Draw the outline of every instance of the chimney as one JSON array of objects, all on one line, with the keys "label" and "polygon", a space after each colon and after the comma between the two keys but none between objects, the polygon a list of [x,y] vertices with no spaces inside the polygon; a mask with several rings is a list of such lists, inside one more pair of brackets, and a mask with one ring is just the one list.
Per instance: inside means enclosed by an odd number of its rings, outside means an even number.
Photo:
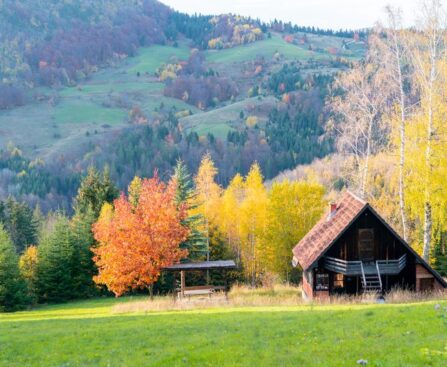
[{"label": "chimney", "polygon": [[336,203],[332,201],[330,204],[330,214],[332,215],[336,212],[337,208],[337,204]]}]

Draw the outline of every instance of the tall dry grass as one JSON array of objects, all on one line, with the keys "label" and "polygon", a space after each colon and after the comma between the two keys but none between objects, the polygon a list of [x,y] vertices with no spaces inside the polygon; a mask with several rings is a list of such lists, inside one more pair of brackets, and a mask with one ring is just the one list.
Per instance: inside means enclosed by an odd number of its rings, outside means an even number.
[{"label": "tall dry grass", "polygon": [[366,294],[354,296],[341,295],[339,296],[333,296],[329,299],[321,300],[315,300],[311,302],[304,300],[301,296],[301,288],[289,285],[279,285],[277,284],[270,287],[253,288],[243,285],[234,285],[227,297],[220,293],[215,294],[210,297],[204,296],[186,297],[182,300],[176,299],[174,300],[172,296],[157,297],[140,301],[122,303],[113,307],[112,312],[117,313],[152,312],[189,310],[203,309],[224,308],[251,307],[284,306],[298,306],[312,303],[317,305],[334,304],[368,304],[381,303],[394,304],[413,303],[434,300],[447,300],[447,292],[416,293],[408,290],[399,289],[395,289],[385,295],[383,300],[380,299],[378,294]]},{"label": "tall dry grass", "polygon": [[301,288],[289,285],[275,285],[270,287],[252,288],[241,285],[234,285],[226,297],[221,293],[214,294],[210,297],[206,296],[185,297],[183,300],[175,299],[171,296],[156,297],[152,300],[148,299],[143,301],[129,302],[117,305],[113,307],[113,312],[117,313],[140,312],[169,311],[180,310],[203,309],[226,307],[250,307],[273,306],[295,306],[305,303],[301,296]]}]

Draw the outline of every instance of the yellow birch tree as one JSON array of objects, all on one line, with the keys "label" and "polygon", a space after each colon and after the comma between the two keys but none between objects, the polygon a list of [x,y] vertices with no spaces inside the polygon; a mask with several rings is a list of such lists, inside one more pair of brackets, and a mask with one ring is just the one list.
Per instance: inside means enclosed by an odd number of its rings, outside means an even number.
[{"label": "yellow birch tree", "polygon": [[262,271],[261,263],[262,251],[261,240],[264,234],[266,223],[268,198],[266,189],[263,183],[263,177],[259,165],[254,162],[245,180],[245,197],[241,207],[240,223],[241,229],[241,256],[244,266],[244,271],[252,286],[255,286],[259,276]]}]

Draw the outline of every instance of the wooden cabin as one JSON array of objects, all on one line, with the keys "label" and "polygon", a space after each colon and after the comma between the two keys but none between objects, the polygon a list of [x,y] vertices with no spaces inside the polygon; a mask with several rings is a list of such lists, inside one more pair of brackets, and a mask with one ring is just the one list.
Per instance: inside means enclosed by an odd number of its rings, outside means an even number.
[{"label": "wooden cabin", "polygon": [[327,298],[332,295],[341,294],[353,295],[368,292],[383,293],[397,287],[418,291],[440,290],[447,287],[446,281],[403,240],[391,227],[369,204],[350,192],[346,192],[338,204],[332,204],[330,209],[313,228],[296,246],[293,250],[293,263],[295,267],[300,266],[303,270],[303,296],[308,299],[316,299]]}]

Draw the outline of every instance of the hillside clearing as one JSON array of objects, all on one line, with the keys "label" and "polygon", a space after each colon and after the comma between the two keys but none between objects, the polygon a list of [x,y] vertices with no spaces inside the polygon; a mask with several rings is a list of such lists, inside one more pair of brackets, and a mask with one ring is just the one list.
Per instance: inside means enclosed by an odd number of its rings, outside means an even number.
[{"label": "hillside clearing", "polygon": [[[102,126],[127,127],[129,110],[134,105],[139,106],[149,117],[162,103],[166,109],[173,107],[180,110],[189,109],[195,113],[196,108],[181,101],[163,96],[164,84],[159,82],[153,75],[159,66],[172,60],[186,59],[189,54],[189,48],[182,44],[178,47],[156,45],[140,49],[135,57],[123,60],[118,66],[108,68],[95,73],[86,81],[72,87],[65,87],[58,89],[38,88],[36,93],[47,97],[48,100],[32,103],[12,110],[0,111],[0,145],[5,146],[10,141],[19,146],[27,155],[49,157],[66,153],[73,146],[80,146],[92,139],[86,135],[96,133],[104,133]],[[139,78],[137,72],[142,74]]]},{"label": "hillside clearing", "polygon": [[256,59],[256,57],[263,57],[268,60],[271,60],[276,53],[278,53],[288,59],[298,59],[304,61],[312,58],[315,59],[332,59],[331,55],[322,53],[317,53],[295,45],[288,43],[281,38],[281,36],[274,34],[271,38],[241,46],[231,48],[217,51],[215,50],[210,50],[206,52],[208,62],[223,63],[230,63],[250,61]]},{"label": "hillside clearing", "polygon": [[195,131],[199,136],[203,136],[208,133],[212,133],[217,137],[226,138],[227,133],[239,124],[243,123],[240,117],[240,113],[243,112],[244,117],[252,115],[259,117],[261,121],[267,119],[269,111],[275,106],[276,98],[271,96],[260,98],[256,97],[250,98],[219,108],[205,112],[196,114],[180,119],[180,123],[182,124],[186,131]]},{"label": "hillside clearing", "polygon": [[368,366],[441,366],[445,362],[446,326],[434,309],[435,302],[400,305],[356,305],[298,306],[223,308],[204,310],[118,314],[112,312],[113,306],[133,301],[128,298],[122,300],[106,299],[72,303],[67,305],[42,307],[34,311],[0,315],[1,366],[174,366],[253,366],[257,365],[304,366],[355,366],[358,359],[369,360]]},{"label": "hillside clearing", "polygon": [[153,74],[161,64],[187,59],[190,53],[189,48],[185,45],[181,45],[178,47],[154,45],[153,46],[140,49],[136,57],[133,58],[131,62],[132,66],[127,71],[131,73],[138,73],[136,72]]}]

